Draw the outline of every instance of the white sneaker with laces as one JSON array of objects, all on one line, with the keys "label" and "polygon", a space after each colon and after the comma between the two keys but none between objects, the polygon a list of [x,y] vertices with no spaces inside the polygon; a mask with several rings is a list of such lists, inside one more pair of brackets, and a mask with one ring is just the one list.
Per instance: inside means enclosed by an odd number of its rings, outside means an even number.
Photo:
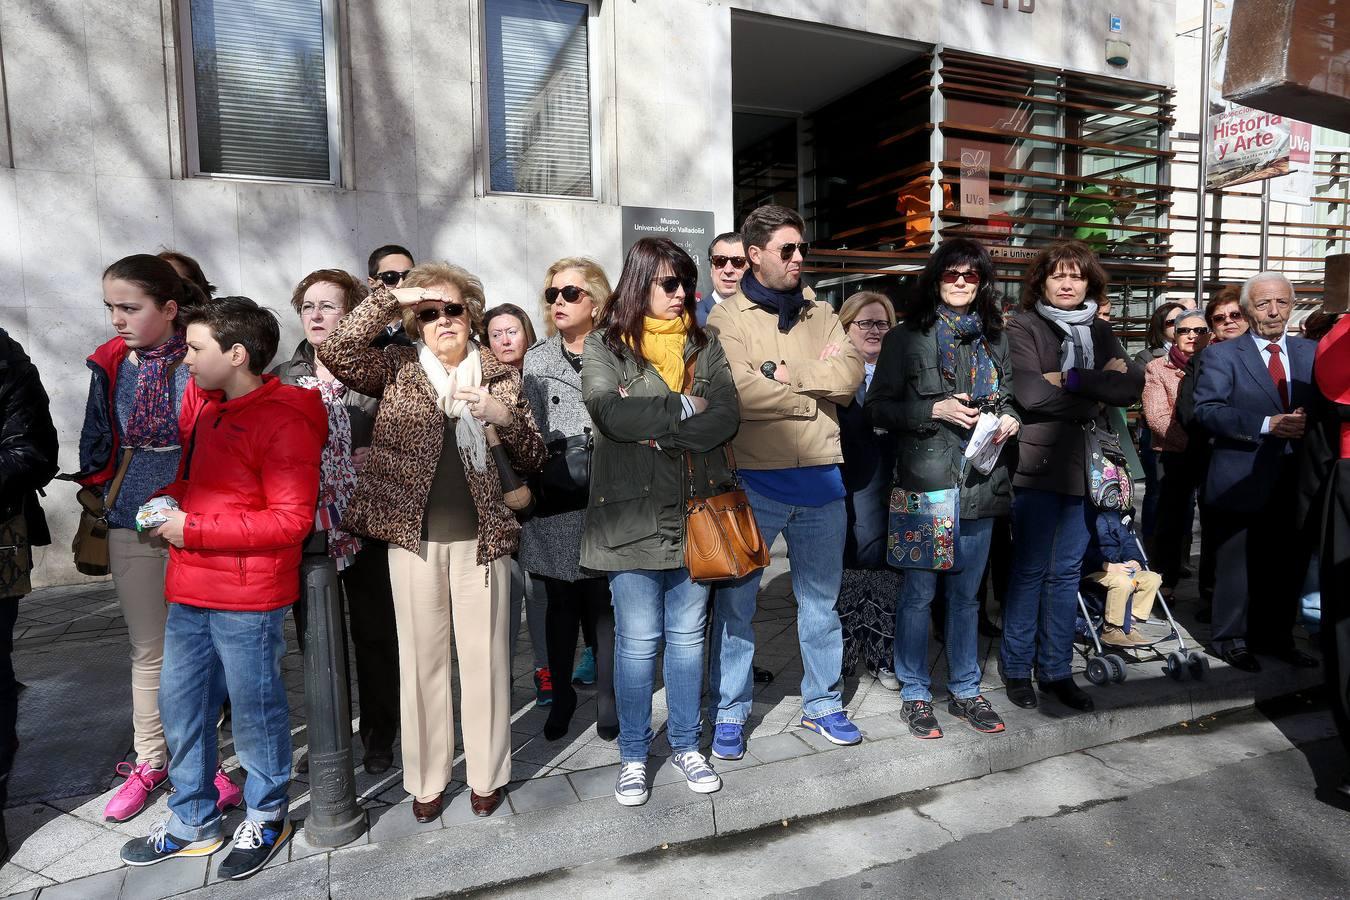
[{"label": "white sneaker with laces", "polygon": [[709,764],[704,756],[696,750],[673,753],[670,759],[671,764],[685,776],[689,789],[697,793],[710,793],[718,791],[722,785],[721,779]]},{"label": "white sneaker with laces", "polygon": [[615,789],[615,798],[619,804],[626,806],[639,806],[645,804],[649,798],[649,791],[647,786],[646,767],[646,762],[622,762],[620,766]]},{"label": "white sneaker with laces", "polygon": [[900,691],[901,685],[894,671],[886,667],[881,667],[876,674],[876,679],[885,690],[892,691]]}]

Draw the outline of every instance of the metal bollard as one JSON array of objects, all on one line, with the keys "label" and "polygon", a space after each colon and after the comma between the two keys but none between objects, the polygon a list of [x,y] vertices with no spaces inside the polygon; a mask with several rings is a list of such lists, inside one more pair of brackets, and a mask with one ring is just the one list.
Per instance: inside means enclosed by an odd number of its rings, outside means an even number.
[{"label": "metal bollard", "polygon": [[367,829],[367,812],[356,803],[348,698],[349,681],[342,647],[341,611],[335,562],[325,555],[305,554],[302,563],[302,601],[307,607],[304,661],[306,710],[308,723],[310,782],[310,811],[305,824],[307,842],[315,846],[334,847],[350,843]]}]

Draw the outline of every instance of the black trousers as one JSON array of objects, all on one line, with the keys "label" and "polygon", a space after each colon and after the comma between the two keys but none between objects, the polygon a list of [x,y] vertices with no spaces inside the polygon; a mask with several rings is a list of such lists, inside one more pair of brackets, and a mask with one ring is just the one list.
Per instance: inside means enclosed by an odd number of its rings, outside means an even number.
[{"label": "black trousers", "polygon": [[553,675],[553,696],[550,719],[569,719],[576,706],[577,696],[570,680],[575,662],[578,627],[588,628],[593,636],[597,675],[597,721],[600,725],[617,726],[617,710],[615,701],[613,671],[615,626],[608,581],[605,577],[586,578],[570,582],[547,577],[535,576],[543,584],[547,599],[546,632],[549,667]]},{"label": "black trousers", "polygon": [[[353,564],[339,574],[347,615],[342,617],[344,662],[350,664],[347,655],[347,617],[350,616],[350,633],[355,652],[356,678],[360,710],[358,731],[366,748],[389,748],[397,735],[400,719],[398,642],[388,565],[388,545],[382,542],[363,538],[363,545]],[[303,597],[293,607],[299,641],[303,653],[306,607]]]},{"label": "black trousers", "polygon": [[1173,588],[1180,580],[1180,572],[1185,564],[1195,515],[1196,481],[1193,463],[1187,453],[1167,451],[1159,454],[1158,506],[1154,535],[1154,553],[1150,567],[1161,575],[1163,587]]},{"label": "black trousers", "polygon": [[0,599],[0,829],[3,821],[2,812],[7,802],[9,779],[13,764],[17,743],[17,713],[18,685],[12,664],[13,632],[17,618],[19,597]]},{"label": "black trousers", "polygon": [[1350,459],[1342,459],[1335,462],[1331,477],[1326,487],[1326,504],[1319,517],[1322,533],[1319,570],[1322,608],[1320,634],[1325,680],[1329,700],[1343,745],[1350,754]]},{"label": "black trousers", "polygon": [[1212,641],[1220,653],[1249,643],[1254,649],[1277,651],[1292,647],[1292,631],[1296,621],[1299,593],[1309,564],[1310,542],[1296,521],[1295,475],[1292,458],[1277,478],[1265,507],[1255,511],[1236,511],[1219,508],[1212,509],[1211,526],[1215,544],[1216,584],[1213,606]]}]

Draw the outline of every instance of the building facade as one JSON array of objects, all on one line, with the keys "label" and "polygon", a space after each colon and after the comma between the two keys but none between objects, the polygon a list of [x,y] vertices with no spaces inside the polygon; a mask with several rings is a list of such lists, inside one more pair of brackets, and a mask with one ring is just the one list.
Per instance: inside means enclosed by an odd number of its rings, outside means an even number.
[{"label": "building facade", "polygon": [[[418,259],[448,258],[481,276],[490,303],[511,301],[538,312],[542,273],[561,255],[590,254],[616,278],[625,244],[625,210],[656,208],[701,214],[683,236],[698,250],[718,231],[732,229],[745,204],[784,193],[807,215],[828,255],[812,262],[819,279],[839,284],[894,266],[883,254],[924,251],[886,221],[907,218],[899,182],[879,182],[877,210],[852,205],[869,191],[846,171],[875,155],[864,145],[841,157],[854,131],[881,147],[910,146],[927,196],[951,214],[932,230],[978,226],[942,199],[953,188],[951,102],[940,86],[958,70],[967,102],[983,91],[1012,113],[965,133],[1002,147],[1001,129],[1021,135],[1017,169],[1033,172],[1024,192],[994,161],[990,194],[1013,196],[1023,219],[1050,219],[1083,192],[1033,181],[1040,171],[1068,173],[1085,185],[1113,154],[1099,149],[1090,164],[1064,162],[1078,147],[1117,141],[1158,151],[1147,183],[1166,182],[1167,144],[1152,137],[1169,101],[1177,9],[1169,0],[412,0],[2,0],[0,18],[4,129],[0,129],[0,324],[25,345],[43,374],[62,441],[61,469],[72,471],[88,380],[84,356],[112,334],[101,303],[99,272],[122,255],[173,248],[196,257],[222,294],[245,294],[275,309],[283,323],[283,355],[301,335],[287,302],[293,285],[312,269],[337,266],[363,275],[368,251],[387,242],[405,244]],[[35,584],[76,581],[68,549],[77,510],[70,484],[57,483],[46,494],[56,544],[40,551]],[[1054,112],[1103,105],[1084,93],[1116,95],[1127,116],[1095,121],[1103,141],[1064,132]],[[1009,226],[1027,247],[1048,228],[1032,221]],[[1146,226],[1166,228],[1164,203]],[[896,78],[909,79],[903,92],[887,92]],[[790,151],[764,156],[775,140]]]}]

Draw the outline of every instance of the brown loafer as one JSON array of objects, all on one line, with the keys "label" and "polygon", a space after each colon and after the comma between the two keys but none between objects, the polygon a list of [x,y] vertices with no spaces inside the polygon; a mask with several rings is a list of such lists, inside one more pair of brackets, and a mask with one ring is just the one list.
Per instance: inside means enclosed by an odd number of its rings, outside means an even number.
[{"label": "brown loafer", "polygon": [[477,816],[484,817],[491,815],[501,804],[505,796],[505,788],[499,788],[489,794],[485,795],[480,795],[470,790],[470,802],[473,813]]},{"label": "brown loafer", "polygon": [[431,801],[424,803],[414,798],[412,806],[414,815],[417,822],[425,824],[433,821],[440,817],[443,807],[443,794]]}]

